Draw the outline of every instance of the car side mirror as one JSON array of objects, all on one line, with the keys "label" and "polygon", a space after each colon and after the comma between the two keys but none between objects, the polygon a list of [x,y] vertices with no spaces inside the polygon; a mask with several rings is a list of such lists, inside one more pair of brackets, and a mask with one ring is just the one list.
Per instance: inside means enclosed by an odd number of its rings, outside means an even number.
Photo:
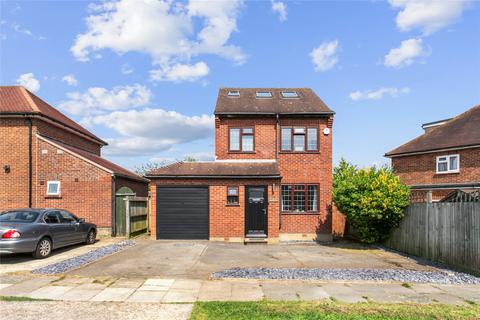
[{"label": "car side mirror", "polygon": [[84,218],[80,218],[79,217],[78,222],[83,223],[85,222],[85,219]]}]

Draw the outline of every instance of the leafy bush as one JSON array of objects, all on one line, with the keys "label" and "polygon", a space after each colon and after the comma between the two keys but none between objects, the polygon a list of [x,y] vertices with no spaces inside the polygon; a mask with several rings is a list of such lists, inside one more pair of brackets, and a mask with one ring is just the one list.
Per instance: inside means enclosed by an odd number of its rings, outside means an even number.
[{"label": "leafy bush", "polygon": [[342,159],[339,165],[334,168],[333,181],[333,201],[339,210],[346,215],[347,219],[359,234],[361,241],[367,243],[381,242],[387,238],[392,228],[396,227],[403,218],[403,210],[409,203],[409,188],[400,182],[399,178],[395,176],[390,168],[382,167],[378,169],[375,167],[360,169]]}]

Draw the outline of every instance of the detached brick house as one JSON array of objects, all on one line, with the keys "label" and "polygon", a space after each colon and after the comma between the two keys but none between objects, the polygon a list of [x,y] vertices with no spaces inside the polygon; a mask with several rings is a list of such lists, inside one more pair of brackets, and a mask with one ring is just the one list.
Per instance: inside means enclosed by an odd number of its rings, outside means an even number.
[{"label": "detached brick house", "polygon": [[146,196],[149,181],[101,157],[101,148],[108,144],[21,86],[1,86],[0,91],[0,135],[3,139],[0,143],[0,210],[29,207],[40,208],[60,208],[68,210],[80,217],[97,224],[100,232],[117,234],[119,230],[114,230],[117,220],[115,209],[115,196],[118,192]]},{"label": "detached brick house", "polygon": [[423,124],[422,127],[425,131],[422,135],[389,152],[384,155],[392,159],[392,167],[401,180],[412,188],[413,201],[417,196],[421,199],[426,197],[426,192],[430,194],[432,202],[440,200],[454,190],[460,189],[465,190],[480,189],[480,105],[478,105],[454,118]]},{"label": "detached brick house", "polygon": [[258,241],[273,243],[282,240],[330,240],[332,236],[332,130],[334,112],[309,88],[221,88],[219,92],[215,110],[215,162],[180,162],[150,172],[146,177],[150,179],[151,205],[151,234],[154,239],[205,239],[238,242]]}]

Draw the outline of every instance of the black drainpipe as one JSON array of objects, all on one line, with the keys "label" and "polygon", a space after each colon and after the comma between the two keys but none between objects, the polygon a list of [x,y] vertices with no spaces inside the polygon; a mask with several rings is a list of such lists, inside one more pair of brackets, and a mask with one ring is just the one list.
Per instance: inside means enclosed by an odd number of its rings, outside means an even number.
[{"label": "black drainpipe", "polygon": [[33,134],[32,125],[33,127],[32,121],[30,118],[26,118],[28,122],[29,132],[29,197],[28,204],[29,208],[32,208],[32,200],[33,180],[33,175],[32,154],[32,142]]}]

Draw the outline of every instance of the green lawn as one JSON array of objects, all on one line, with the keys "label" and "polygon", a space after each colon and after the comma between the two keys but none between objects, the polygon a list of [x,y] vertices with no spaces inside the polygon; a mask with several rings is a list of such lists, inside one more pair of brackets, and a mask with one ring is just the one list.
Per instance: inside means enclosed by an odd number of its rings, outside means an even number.
[{"label": "green lawn", "polygon": [[238,320],[269,319],[282,319],[308,320],[312,319],[333,320],[370,320],[391,319],[402,320],[433,319],[480,319],[480,307],[477,303],[466,306],[453,306],[437,304],[424,305],[414,304],[383,304],[369,303],[347,304],[335,302],[308,302],[261,301],[257,302],[197,302],[193,310],[191,320],[221,319]]}]

